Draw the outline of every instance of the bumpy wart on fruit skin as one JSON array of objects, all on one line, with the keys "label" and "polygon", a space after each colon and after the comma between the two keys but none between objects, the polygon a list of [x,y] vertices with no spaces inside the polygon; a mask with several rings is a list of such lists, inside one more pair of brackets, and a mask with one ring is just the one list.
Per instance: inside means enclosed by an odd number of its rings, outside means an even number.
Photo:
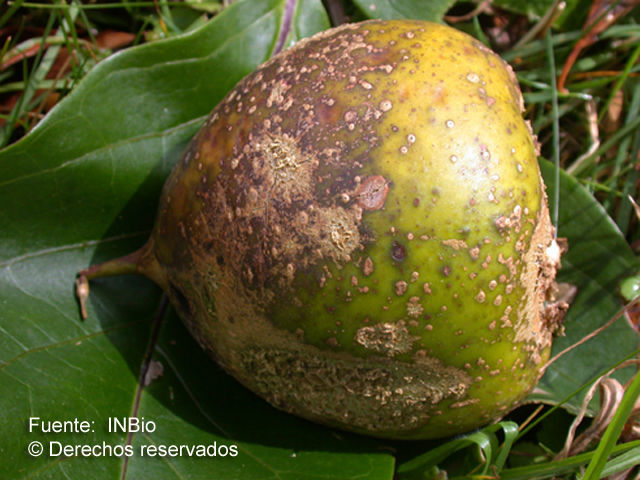
[{"label": "bumpy wart on fruit skin", "polygon": [[153,253],[141,269],[165,288],[194,335],[228,372],[279,408],[322,423],[372,435],[399,438],[431,438],[467,431],[501,416],[526,396],[537,380],[549,353],[553,328],[545,314],[545,295],[555,276],[556,262],[546,253],[553,245],[544,189],[537,165],[534,138],[521,116],[522,99],[511,69],[496,55],[469,36],[444,26],[416,21],[374,21],[337,28],[300,42],[247,77],[217,106],[167,182],[148,251]]}]

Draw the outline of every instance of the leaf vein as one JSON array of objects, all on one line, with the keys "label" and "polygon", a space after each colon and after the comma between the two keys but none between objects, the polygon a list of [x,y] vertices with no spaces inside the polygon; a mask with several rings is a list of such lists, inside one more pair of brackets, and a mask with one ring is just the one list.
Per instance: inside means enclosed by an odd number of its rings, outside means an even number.
[{"label": "leaf vein", "polygon": [[[18,290],[26,296],[35,300],[43,303],[59,313],[65,319],[69,321],[74,321],[74,319],[66,312],[61,309],[56,305],[42,297],[40,297],[28,291],[20,284],[18,280],[15,276],[10,265],[6,269],[9,278]],[[85,334],[88,333],[86,330],[82,330]]]},{"label": "leaf vein", "polygon": [[129,146],[133,144],[155,138],[162,138],[193,125],[202,123],[207,116],[201,116],[194,119],[166,129],[158,132],[152,132],[133,137],[127,138],[86,152],[79,156],[66,161],[54,167],[19,176],[0,183],[0,188],[25,180],[44,175],[50,174],[55,172],[78,164],[97,154],[104,153],[110,153],[119,148]]},{"label": "leaf vein", "polygon": [[106,335],[119,330],[131,327],[139,323],[149,321],[145,318],[142,318],[103,330],[76,337],[71,338],[54,343],[31,348],[24,351],[3,363],[0,363],[0,372],[2,372],[5,368],[26,356],[33,353],[42,352],[67,345],[71,343],[79,342],[99,336]]},{"label": "leaf vein", "polygon": [[0,262],[0,268],[11,268],[11,266],[17,263],[48,255],[89,247],[111,242],[133,238],[140,236],[147,236],[149,233],[148,229],[143,231],[136,231],[96,240],[91,240],[68,245],[53,247],[31,252],[5,260],[4,262]]}]

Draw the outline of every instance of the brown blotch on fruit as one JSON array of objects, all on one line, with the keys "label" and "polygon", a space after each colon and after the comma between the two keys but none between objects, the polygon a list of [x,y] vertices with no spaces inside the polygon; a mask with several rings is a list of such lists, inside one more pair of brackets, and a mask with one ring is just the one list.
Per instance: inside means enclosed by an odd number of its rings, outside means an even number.
[{"label": "brown blotch on fruit", "polygon": [[373,273],[374,269],[374,265],[372,259],[368,256],[364,261],[362,267],[362,271],[365,276],[369,276]]},{"label": "brown blotch on fruit", "polygon": [[401,281],[397,281],[395,284],[395,291],[396,295],[401,296],[406,292],[408,285],[406,281],[402,280]]},{"label": "brown blotch on fruit", "polygon": [[369,211],[381,209],[384,205],[389,190],[389,186],[387,180],[383,176],[377,175],[366,177],[363,181],[361,182],[356,191],[357,204],[364,209]]}]

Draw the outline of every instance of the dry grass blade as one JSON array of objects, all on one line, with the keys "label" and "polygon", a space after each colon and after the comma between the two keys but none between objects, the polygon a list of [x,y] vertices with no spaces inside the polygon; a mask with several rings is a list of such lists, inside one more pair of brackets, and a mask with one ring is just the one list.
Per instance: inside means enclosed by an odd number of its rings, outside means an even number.
[{"label": "dry grass blade", "polygon": [[[600,439],[616,410],[624,394],[624,389],[618,381],[607,376],[603,376],[595,383],[589,389],[584,399],[582,408],[572,423],[563,450],[557,455],[556,459],[564,458],[575,455],[584,451],[592,443]],[[584,418],[589,404],[598,388],[600,392],[600,409],[597,415],[588,429],[574,439],[575,433],[578,427]]]},{"label": "dry grass blade", "polygon": [[490,0],[482,0],[473,10],[466,14],[462,15],[455,16],[451,15],[445,15],[444,20],[449,23],[456,23],[468,21],[481,14],[490,12],[491,2]]},{"label": "dry grass blade", "polygon": [[[633,359],[623,363],[604,374],[589,388],[583,402],[582,408],[571,424],[564,447],[553,460],[558,461],[578,455],[586,450],[592,445],[601,441],[615,418],[621,406],[626,393],[632,381],[627,382],[624,386],[610,376],[618,370],[632,366],[637,368],[640,363],[640,359]],[[640,427],[637,422],[637,418],[640,413],[640,399],[636,398],[631,413],[627,416],[625,425],[620,437],[626,443],[640,438]],[[600,393],[600,409],[597,415],[589,427],[577,437],[574,438],[577,428],[583,420],[589,404],[598,388]],[[614,478],[621,480],[631,478],[627,476],[633,471],[633,467],[617,473]]]},{"label": "dry grass blade", "polygon": [[[584,161],[592,156],[597,151],[601,144],[598,123],[598,117],[597,108],[594,100],[590,100],[585,103],[586,113],[586,118],[588,125],[591,138],[591,144],[587,151],[578,158],[565,170],[569,173],[571,173],[581,166]],[[593,160],[596,164],[598,161],[598,156]]]},{"label": "dry grass blade", "polygon": [[636,201],[629,195],[628,197],[630,201],[634,208],[634,210],[638,219],[640,220],[640,207]]}]

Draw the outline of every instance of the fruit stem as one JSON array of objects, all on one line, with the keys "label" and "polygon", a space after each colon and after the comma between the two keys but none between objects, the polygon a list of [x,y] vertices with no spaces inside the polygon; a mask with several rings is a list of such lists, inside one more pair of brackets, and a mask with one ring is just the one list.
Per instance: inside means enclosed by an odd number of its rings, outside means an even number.
[{"label": "fruit stem", "polygon": [[84,277],[88,280],[99,277],[120,275],[125,274],[132,274],[139,273],[138,268],[138,262],[141,255],[141,249],[130,254],[95,265],[90,266],[90,267],[77,273],[80,277]]},{"label": "fruit stem", "polygon": [[87,319],[86,301],[89,295],[89,280],[101,277],[129,274],[142,274],[147,276],[157,282],[160,280],[155,273],[157,273],[157,263],[153,254],[152,242],[148,242],[142,247],[133,253],[98,264],[89,267],[78,272],[75,284],[76,295],[80,305],[81,315],[83,319]]}]

